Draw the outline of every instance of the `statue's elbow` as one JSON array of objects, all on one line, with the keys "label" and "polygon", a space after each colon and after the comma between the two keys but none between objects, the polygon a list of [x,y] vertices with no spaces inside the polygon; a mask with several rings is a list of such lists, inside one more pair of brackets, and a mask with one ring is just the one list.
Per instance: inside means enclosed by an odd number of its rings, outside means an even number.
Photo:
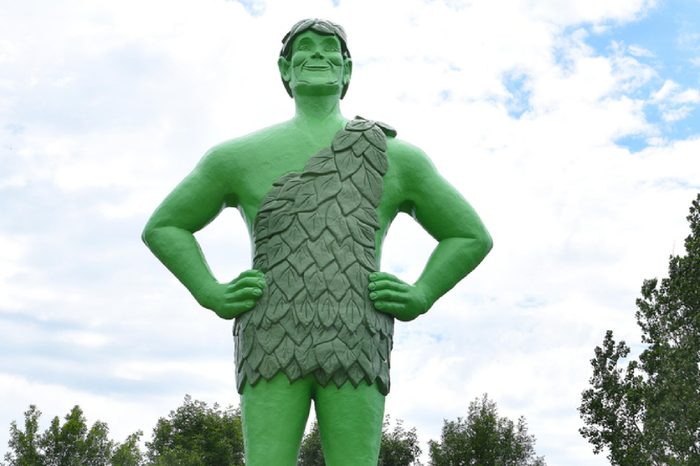
[{"label": "statue's elbow", "polygon": [[477,241],[478,241],[480,252],[481,250],[482,258],[486,257],[493,247],[493,240],[489,232],[484,229],[482,233],[479,236]]},{"label": "statue's elbow", "polygon": [[153,224],[149,221],[144,228],[141,234],[141,239],[147,247],[151,248],[154,240],[154,236],[157,234],[157,230]]}]

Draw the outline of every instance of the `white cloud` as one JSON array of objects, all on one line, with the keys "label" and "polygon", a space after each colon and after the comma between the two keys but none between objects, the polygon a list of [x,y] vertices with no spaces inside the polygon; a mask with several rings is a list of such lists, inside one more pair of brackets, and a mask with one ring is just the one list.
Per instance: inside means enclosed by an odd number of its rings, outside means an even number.
[{"label": "white cloud", "polygon": [[614,22],[627,22],[641,17],[656,5],[656,0],[633,0],[613,2],[608,2],[604,0],[562,2],[555,0],[542,0],[529,2],[532,6],[532,14],[536,17],[541,17],[564,24],[575,24],[583,22],[597,23]]},{"label": "white cloud", "polygon": [[655,54],[651,51],[641,46],[633,44],[629,46],[629,53],[636,57],[642,57],[646,58],[655,57]]},{"label": "white cloud", "polygon": [[678,92],[679,86],[677,83],[671,80],[666,80],[660,89],[652,94],[651,98],[653,102],[659,102],[663,101],[667,99],[672,95]]},{"label": "white cloud", "polygon": [[694,104],[700,103],[700,90],[691,88],[683,90],[679,84],[672,80],[666,80],[660,89],[651,94],[651,102],[657,104],[662,112],[662,118],[667,122],[673,122],[681,120],[687,117],[695,108]]}]

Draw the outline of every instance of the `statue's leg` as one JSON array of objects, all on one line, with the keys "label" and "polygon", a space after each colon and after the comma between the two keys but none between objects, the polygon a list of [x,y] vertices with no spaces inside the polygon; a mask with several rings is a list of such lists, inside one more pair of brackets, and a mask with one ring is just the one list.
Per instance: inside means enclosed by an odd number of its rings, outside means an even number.
[{"label": "statue's leg", "polygon": [[326,466],[376,466],[379,455],[385,396],[380,393],[376,386],[361,383],[356,389],[351,383],[347,382],[338,388],[331,383],[326,387],[316,387],[315,405]]},{"label": "statue's leg", "polygon": [[295,466],[310,407],[312,388],[312,381],[303,379],[290,383],[284,374],[279,374],[269,381],[261,380],[254,387],[246,385],[241,396],[242,419],[246,466]]}]

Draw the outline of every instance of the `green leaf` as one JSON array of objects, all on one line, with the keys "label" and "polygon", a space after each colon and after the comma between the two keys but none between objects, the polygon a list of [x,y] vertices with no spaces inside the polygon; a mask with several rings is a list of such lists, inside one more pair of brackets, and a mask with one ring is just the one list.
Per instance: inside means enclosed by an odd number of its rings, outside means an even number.
[{"label": "green leaf", "polygon": [[360,158],[364,151],[369,147],[370,143],[368,139],[364,137],[360,138],[351,146],[353,154],[358,158]]},{"label": "green leaf", "polygon": [[301,185],[301,181],[299,178],[299,174],[295,173],[289,174],[292,175],[288,181],[282,186],[276,194],[274,198],[281,200],[294,200]]},{"label": "green leaf", "polygon": [[338,173],[341,180],[345,180],[358,170],[361,166],[363,161],[363,157],[358,157],[353,154],[351,150],[348,150],[343,152],[337,152],[335,159]]},{"label": "green leaf", "polygon": [[378,127],[374,126],[361,134],[366,137],[371,144],[381,151],[386,151],[387,147],[385,135]]},{"label": "green leaf", "polygon": [[353,386],[357,387],[362,380],[365,376],[365,375],[360,366],[358,362],[355,362],[350,368],[347,372],[347,374],[353,385]]},{"label": "green leaf", "polygon": [[316,240],[323,232],[326,226],[326,219],[329,206],[335,204],[335,200],[323,204],[316,210],[309,212],[304,212],[297,214],[301,225],[308,234],[311,240]]},{"label": "green leaf", "polygon": [[258,330],[257,335],[257,340],[267,354],[272,354],[285,336],[287,334],[282,327],[278,325],[272,325],[268,330]]},{"label": "green leaf", "polygon": [[313,183],[308,180],[305,179],[298,190],[297,195],[292,208],[294,212],[307,212],[317,209],[319,202]]},{"label": "green leaf", "polygon": [[284,373],[287,375],[291,382],[293,382],[302,378],[303,374],[301,369],[297,362],[293,358],[286,366],[284,369]]},{"label": "green leaf", "polygon": [[386,136],[391,137],[396,137],[397,135],[397,131],[390,125],[386,123],[379,121],[375,121],[376,125],[383,131]]},{"label": "green leaf", "polygon": [[316,300],[320,297],[322,293],[326,291],[327,285],[323,273],[317,268],[310,268],[304,276],[304,281],[307,295],[313,300]]},{"label": "green leaf", "polygon": [[292,360],[294,353],[294,343],[289,337],[285,337],[275,350],[274,353],[280,366],[283,367],[287,366]]},{"label": "green leaf", "polygon": [[332,244],[331,251],[339,267],[343,271],[356,261],[354,254],[354,243],[350,237],[349,237],[340,243],[335,240]]},{"label": "green leaf", "polygon": [[316,346],[316,350],[318,361],[321,367],[327,374],[331,374],[337,370],[340,366],[340,363],[334,350],[333,341],[327,341]]},{"label": "green leaf", "polygon": [[355,249],[355,256],[359,263],[365,270],[365,272],[372,272],[377,270],[376,259],[374,253],[374,248],[369,248],[359,243],[355,243],[354,247]]},{"label": "green leaf", "polygon": [[351,219],[355,221],[348,221],[347,224],[351,235],[354,240],[358,243],[364,246],[373,248],[375,243],[375,230],[371,228],[365,224],[357,221],[356,219]]},{"label": "green leaf", "polygon": [[[275,282],[283,293],[286,300],[282,300],[279,305],[286,308],[293,299],[304,287],[304,283],[300,274],[299,275],[293,267],[287,266],[278,271],[278,269],[273,269]],[[274,321],[279,320],[271,316],[269,317]]]},{"label": "green leaf", "polygon": [[[297,216],[289,215],[293,219],[291,224],[288,227],[282,239],[291,249],[293,251],[298,251],[304,242],[308,240],[308,236],[306,232],[302,228],[299,221]],[[293,266],[295,264],[292,262]]]},{"label": "green leaf", "polygon": [[319,175],[336,172],[336,170],[333,151],[328,148],[322,150],[317,154],[310,158],[303,170],[302,181],[310,175]]},{"label": "green leaf", "polygon": [[[367,338],[367,333],[365,328],[359,326],[359,324],[350,330],[346,323],[339,332],[338,336],[350,349],[351,347],[356,355],[361,351],[359,345],[358,345],[363,338]],[[354,325],[354,321],[358,316],[349,316],[343,317],[345,310],[341,314],[341,320],[349,319],[353,320],[353,327]],[[364,319],[363,313],[360,313],[359,319],[361,324]]]},{"label": "green leaf", "polygon": [[266,212],[280,209],[288,204],[288,201],[284,199],[271,198],[266,199],[262,204],[258,212]]},{"label": "green leaf", "polygon": [[342,130],[337,133],[332,143],[332,147],[333,151],[338,152],[343,151],[349,148],[356,140],[362,136],[363,132],[348,131]]},{"label": "green leaf", "polygon": [[292,250],[289,247],[279,236],[274,236],[269,239],[266,245],[266,252],[268,265],[271,269],[281,262],[287,259]]},{"label": "green leaf", "polygon": [[307,300],[300,305],[295,308],[297,318],[303,326],[307,326],[312,323],[315,314],[313,306]]},{"label": "green leaf", "polygon": [[365,306],[365,303],[361,296],[359,296],[351,291],[348,291],[345,296],[340,305],[341,310],[340,315],[341,319],[351,332],[355,332],[359,326],[363,321],[363,314],[362,310]]},{"label": "green leaf", "polygon": [[375,124],[373,121],[365,119],[357,115],[354,119],[346,124],[345,129],[349,131],[364,131],[370,128]]},{"label": "green leaf", "polygon": [[344,183],[337,197],[339,207],[344,215],[348,215],[349,214],[359,207],[362,201],[362,197],[358,189],[351,183]]},{"label": "green leaf", "polygon": [[279,210],[281,211],[272,212],[269,217],[268,228],[268,233],[271,235],[277,234],[287,229],[291,224],[295,217],[289,213],[285,210]]},{"label": "green leaf", "polygon": [[318,176],[313,179],[313,186],[317,196],[316,201],[318,204],[322,203],[328,199],[333,197],[341,190],[341,184],[340,179],[337,173],[331,173]]},{"label": "green leaf", "polygon": [[319,318],[320,324],[325,327],[333,325],[337,311],[337,302],[333,300],[330,294],[327,292],[323,294],[320,300],[320,305],[318,308],[318,312],[317,314]]},{"label": "green leaf", "polygon": [[330,249],[329,243],[334,239],[328,235],[320,236],[317,240],[308,243],[310,253],[319,270],[324,268],[335,259]]},{"label": "green leaf", "polygon": [[[363,296],[368,293],[368,288],[369,280],[367,275],[363,268],[356,262],[348,268],[345,273],[351,286],[357,293],[355,301],[360,307],[365,301]],[[349,292],[348,294],[354,294]]]},{"label": "green leaf", "polygon": [[265,355],[263,358],[259,368],[259,371],[262,377],[267,380],[271,380],[278,372],[279,366],[274,356],[270,354],[271,355]]},{"label": "green leaf", "polygon": [[334,296],[337,301],[341,300],[350,286],[348,279],[338,268],[334,263],[323,271],[327,281],[330,293]]},{"label": "green leaf", "polygon": [[363,155],[366,161],[377,171],[380,176],[384,175],[388,169],[388,163],[386,153],[373,146],[369,146]]},{"label": "green leaf", "polygon": [[359,191],[370,203],[374,207],[378,206],[383,192],[383,184],[382,179],[375,170],[366,168],[359,170],[352,175],[351,179]]},{"label": "green leaf", "polygon": [[332,342],[334,352],[343,368],[346,370],[355,362],[353,355],[348,348],[342,341],[338,339],[334,339]]},{"label": "green leaf", "polygon": [[[289,257],[289,262],[299,274],[303,275],[308,268],[314,263],[314,261],[311,256],[307,244],[301,244],[292,248],[293,251]],[[308,241],[308,239],[305,234],[303,238],[304,242]]]},{"label": "green leaf", "polygon": [[350,233],[346,219],[342,213],[338,203],[334,202],[329,204],[325,219],[327,228],[331,231],[337,241],[343,241]]}]

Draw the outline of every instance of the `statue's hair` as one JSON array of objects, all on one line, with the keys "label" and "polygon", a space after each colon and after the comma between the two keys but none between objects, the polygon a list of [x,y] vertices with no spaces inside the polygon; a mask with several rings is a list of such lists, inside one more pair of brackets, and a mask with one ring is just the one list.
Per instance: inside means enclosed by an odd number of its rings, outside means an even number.
[{"label": "statue's hair", "polygon": [[[330,21],[316,18],[306,19],[297,22],[283,38],[282,41],[283,46],[280,52],[280,57],[284,57],[287,61],[291,59],[292,47],[293,41],[298,35],[307,30],[312,30],[320,34],[337,36],[341,45],[341,50],[345,59],[351,57],[347,44],[347,37],[343,27]],[[285,88],[290,97],[292,97],[292,93],[288,82],[282,79]],[[341,94],[341,100],[347,91],[349,85],[349,81],[343,88]]]}]

